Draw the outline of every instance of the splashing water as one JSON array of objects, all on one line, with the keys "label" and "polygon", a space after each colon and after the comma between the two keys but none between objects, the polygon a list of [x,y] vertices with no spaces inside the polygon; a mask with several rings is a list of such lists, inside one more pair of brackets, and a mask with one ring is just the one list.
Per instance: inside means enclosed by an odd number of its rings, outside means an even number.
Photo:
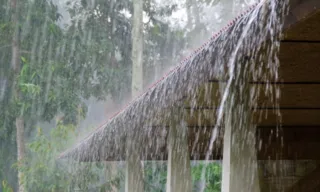
[{"label": "splashing water", "polygon": [[[169,119],[184,120],[189,117],[181,113],[176,114],[168,109],[183,106],[185,95],[191,95],[191,103],[197,104],[193,96],[202,85],[210,79],[218,80],[222,97],[215,117],[216,121],[210,140],[208,150],[204,158],[208,162],[214,148],[214,144],[220,132],[225,119],[241,119],[240,122],[231,122],[241,124],[252,123],[243,121],[251,121],[247,114],[247,110],[257,107],[257,99],[260,93],[260,89],[265,90],[265,94],[271,97],[275,112],[280,116],[277,100],[279,99],[279,90],[268,83],[278,81],[278,72],[279,62],[277,56],[279,49],[279,41],[283,23],[284,13],[287,5],[286,1],[278,2],[274,0],[266,0],[261,2],[247,14],[236,20],[221,33],[203,46],[162,79],[153,86],[145,93],[132,102],[122,111],[118,113],[106,124],[101,127],[75,147],[61,156],[83,161],[98,161],[110,159],[124,160],[125,149],[123,144],[128,136],[142,141],[157,135],[151,128],[157,125],[165,130],[168,125],[161,124]],[[233,112],[233,108],[246,99],[238,99],[247,97],[247,85],[249,81],[256,81],[265,82],[264,87],[250,89],[250,103],[239,111]],[[162,151],[164,144],[158,141],[149,145],[156,145],[156,151]],[[159,152],[143,158],[156,158],[163,155]],[[207,166],[203,166],[202,177],[204,177]],[[205,100],[211,100],[210,94],[206,94]],[[259,55],[263,49],[266,58]],[[150,153],[151,148],[142,154]],[[195,114],[195,110],[191,109],[191,114]],[[146,149],[137,148],[138,152]],[[205,187],[201,186],[202,192]],[[252,79],[243,79],[249,77]]]},{"label": "splashing water", "polygon": [[[284,17],[286,12],[288,1],[279,2],[272,0],[266,0],[260,2],[256,9],[251,13],[247,19],[233,28],[226,38],[236,35],[240,35],[233,44],[235,44],[228,60],[228,69],[227,74],[228,78],[227,83],[222,85],[221,93],[222,97],[217,114],[217,121],[210,139],[209,148],[207,152],[205,160],[208,162],[220,129],[223,124],[241,129],[241,124],[247,125],[252,123],[249,116],[253,113],[248,113],[252,106],[254,111],[258,106],[257,99],[259,96],[261,87],[256,87],[249,89],[246,85],[251,81],[256,81],[265,82],[265,87],[263,89],[273,105],[274,113],[277,114],[279,125],[281,121],[281,114],[278,106],[280,94],[279,88],[275,86],[270,86],[270,83],[278,81],[278,73],[279,61],[278,56],[281,32],[283,27]],[[250,107],[241,108],[240,111],[234,111],[237,105],[246,105],[247,101]],[[241,135],[245,138],[250,138],[255,139],[255,136],[251,137],[249,131]],[[266,59],[261,57],[259,52],[261,49],[265,50]],[[201,177],[204,181],[206,166],[204,166]],[[200,192],[204,191],[205,183],[203,183]],[[223,120],[238,120],[228,123]],[[252,148],[255,148],[255,144],[251,143]],[[223,173],[230,174],[226,169]],[[255,172],[250,174],[254,177]],[[238,85],[240,88],[233,88]],[[240,151],[245,149],[235,149]],[[240,180],[243,182],[243,176]],[[228,186],[222,186],[223,189]],[[216,71],[224,71],[222,69]],[[238,98],[246,98],[244,100]],[[243,121],[251,121],[249,122],[241,122]],[[238,102],[234,100],[240,100]],[[240,147],[237,145],[234,147]],[[240,25],[241,29],[239,30]]]}]

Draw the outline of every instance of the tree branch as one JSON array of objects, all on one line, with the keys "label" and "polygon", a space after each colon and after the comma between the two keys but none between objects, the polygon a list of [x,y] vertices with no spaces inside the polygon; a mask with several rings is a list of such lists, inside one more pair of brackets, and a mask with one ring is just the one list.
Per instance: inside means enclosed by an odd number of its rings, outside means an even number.
[{"label": "tree branch", "polygon": [[31,54],[33,52],[25,50],[20,50],[20,53]]},{"label": "tree branch", "polygon": [[6,48],[7,47],[11,47],[12,45],[10,43],[9,45],[5,45],[0,47],[0,49]]}]

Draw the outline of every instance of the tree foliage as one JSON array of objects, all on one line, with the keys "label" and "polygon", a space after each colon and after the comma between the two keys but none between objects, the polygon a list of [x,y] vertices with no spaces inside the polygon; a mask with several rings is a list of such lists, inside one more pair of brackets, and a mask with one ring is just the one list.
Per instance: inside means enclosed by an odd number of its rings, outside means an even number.
[{"label": "tree foliage", "polygon": [[[65,149],[68,145],[79,133],[78,126],[80,121],[86,116],[87,107],[84,101],[92,97],[98,100],[103,100],[110,95],[114,101],[121,103],[130,92],[132,63],[131,58],[131,35],[133,7],[131,1],[123,0],[70,1],[68,5],[70,17],[70,24],[66,27],[59,26],[58,21],[63,19],[56,4],[48,0],[19,1],[18,20],[18,37],[20,48],[20,55],[19,62],[20,70],[17,76],[13,76],[13,70],[10,65],[12,53],[12,38],[15,27],[11,20],[14,11],[10,9],[10,0],[0,0],[0,139],[0,176],[0,181],[7,180],[0,189],[10,191],[9,185],[13,186],[13,191],[17,184],[16,168],[25,172],[24,183],[29,191],[60,191],[67,188],[79,189],[88,191],[92,188],[106,190],[113,186],[120,187],[123,176],[120,171],[116,178],[108,178],[101,182],[101,174],[96,171],[106,169],[104,173],[109,173],[108,167],[101,164],[87,165],[71,168],[55,161],[58,153]],[[195,34],[196,29],[189,32],[184,29],[173,28],[161,18],[171,15],[177,8],[176,4],[161,6],[150,0],[144,0],[144,12],[148,19],[144,24],[143,30],[145,37],[143,54],[145,66],[144,73],[145,85],[156,79],[166,68],[177,63],[182,56],[181,50],[186,46],[187,38]],[[16,137],[15,118],[20,115],[23,117],[26,130],[27,156],[22,165],[16,163]],[[166,170],[162,167],[153,167],[147,166],[146,173],[147,190],[154,191],[164,190]],[[13,93],[16,88],[20,91],[19,97],[15,97]],[[44,122],[49,122],[50,126],[40,127]],[[156,179],[160,179],[156,186],[152,184]],[[220,171],[216,170],[213,175],[217,175]],[[196,181],[198,172],[194,171]],[[215,183],[214,190],[219,186]]]}]

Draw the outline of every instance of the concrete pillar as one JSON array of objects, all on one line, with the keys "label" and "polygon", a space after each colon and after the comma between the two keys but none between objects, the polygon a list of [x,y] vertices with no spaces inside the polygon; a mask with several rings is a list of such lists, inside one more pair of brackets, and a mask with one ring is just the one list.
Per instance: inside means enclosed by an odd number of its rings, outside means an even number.
[{"label": "concrete pillar", "polygon": [[[233,129],[228,125],[225,131],[224,140],[222,178],[222,192],[260,192],[259,177],[258,169],[257,158],[254,141],[255,139],[253,135],[254,131],[249,129],[245,130],[244,128],[236,127]],[[236,130],[237,128],[243,130]],[[250,136],[246,135],[250,133]]]},{"label": "concrete pillar", "polygon": [[143,171],[142,163],[140,157],[141,145],[142,145],[138,138],[132,137],[128,137],[127,142],[126,162],[125,179],[125,192],[144,192],[144,188]]},{"label": "concrete pillar", "polygon": [[237,85],[236,87],[231,88],[230,93],[232,95],[227,103],[227,106],[225,110],[225,120],[224,124],[225,126],[223,150],[222,184],[222,192],[260,192],[259,175],[257,158],[256,139],[255,135],[256,127],[252,125],[252,119],[249,88]]},{"label": "concrete pillar", "polygon": [[[118,171],[118,166],[119,162],[118,161],[114,161],[110,162],[111,161],[106,161],[104,162],[105,166],[106,167],[110,169],[105,172],[105,177],[108,178],[108,181],[117,179],[117,175],[119,170]],[[110,188],[109,192],[118,192],[119,190],[118,186],[115,184],[111,184],[111,190]]]},{"label": "concrete pillar", "polygon": [[166,192],[191,192],[192,190],[191,167],[190,162],[190,158],[188,144],[188,127],[183,123],[177,122],[179,123],[172,123],[172,125],[169,129],[168,140],[168,162],[167,179]]}]

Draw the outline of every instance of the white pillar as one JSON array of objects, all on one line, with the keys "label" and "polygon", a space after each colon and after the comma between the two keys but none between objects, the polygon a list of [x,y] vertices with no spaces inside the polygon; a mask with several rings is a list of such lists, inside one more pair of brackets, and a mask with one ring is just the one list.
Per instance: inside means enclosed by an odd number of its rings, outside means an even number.
[{"label": "white pillar", "polygon": [[125,181],[125,192],[144,192],[144,188],[143,171],[142,163],[140,158],[141,144],[138,139],[134,139],[134,137],[128,137],[127,140],[126,164]]},{"label": "white pillar", "polygon": [[225,111],[225,123],[224,121],[225,128],[223,146],[223,156],[222,179],[222,192],[260,192],[259,175],[257,157],[256,139],[255,135],[256,128],[252,123],[252,115],[251,110],[249,88],[245,86],[238,86],[230,91],[232,95],[230,101],[228,101]]},{"label": "white pillar", "polygon": [[255,140],[254,136],[249,136],[246,134],[253,134],[253,131],[242,129],[244,130],[236,130],[237,126],[234,130],[229,124],[225,131],[224,140],[222,178],[222,192],[259,192],[260,190],[258,169],[257,158],[254,140]]},{"label": "white pillar", "polygon": [[168,162],[167,179],[166,192],[191,192],[192,190],[191,167],[190,162],[190,158],[188,144],[188,127],[183,123],[177,122],[179,123],[172,123],[172,125],[169,129],[168,140]]}]

